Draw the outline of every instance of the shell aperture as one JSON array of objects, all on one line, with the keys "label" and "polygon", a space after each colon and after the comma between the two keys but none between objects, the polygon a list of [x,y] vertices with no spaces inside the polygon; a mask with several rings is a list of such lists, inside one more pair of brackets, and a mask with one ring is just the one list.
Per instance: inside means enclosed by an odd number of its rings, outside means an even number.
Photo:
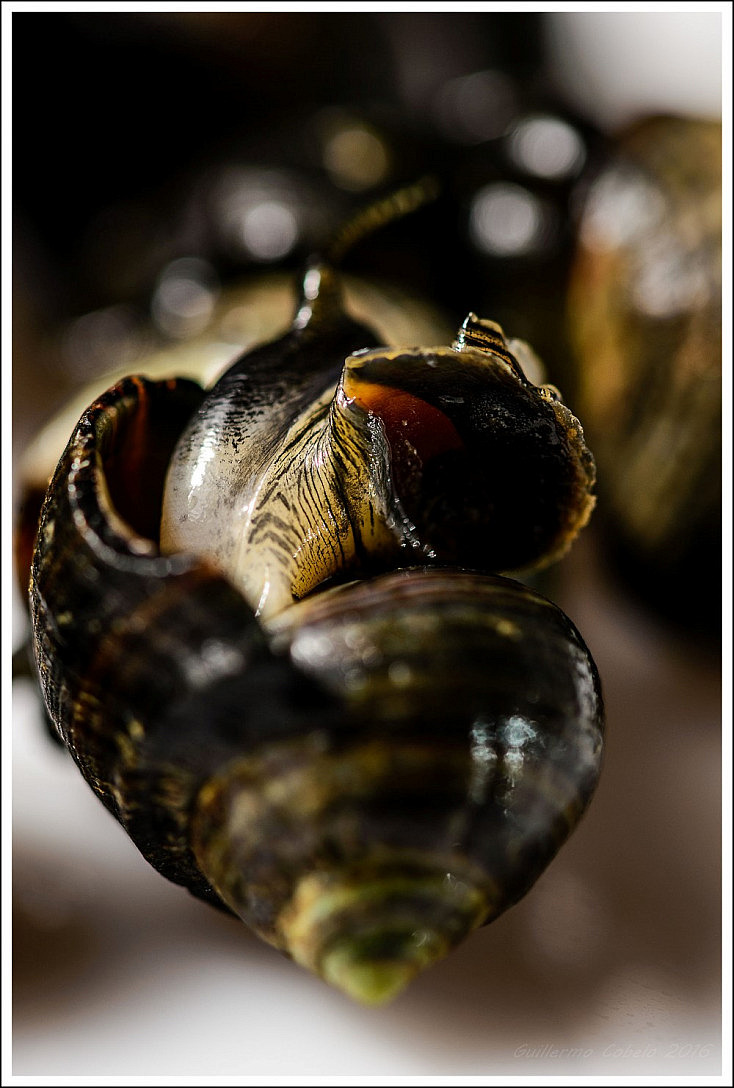
[{"label": "shell aperture", "polygon": [[393,484],[402,510],[430,558],[500,572],[544,565],[565,552],[593,509],[594,464],[583,440],[580,424],[551,389],[530,383],[502,338],[503,352],[459,343],[451,347],[367,351],[346,361],[343,389],[381,421],[390,451]]}]

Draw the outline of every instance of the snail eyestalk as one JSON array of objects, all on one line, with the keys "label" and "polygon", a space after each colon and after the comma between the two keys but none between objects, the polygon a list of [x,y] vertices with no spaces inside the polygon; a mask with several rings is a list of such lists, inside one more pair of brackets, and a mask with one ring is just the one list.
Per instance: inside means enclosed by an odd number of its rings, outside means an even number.
[{"label": "snail eyestalk", "polygon": [[440,190],[440,185],[437,178],[428,174],[414,183],[404,187],[367,206],[343,227],[326,250],[326,259],[334,265],[339,265],[347,253],[364,238],[381,229],[396,220],[405,217],[438,197]]}]

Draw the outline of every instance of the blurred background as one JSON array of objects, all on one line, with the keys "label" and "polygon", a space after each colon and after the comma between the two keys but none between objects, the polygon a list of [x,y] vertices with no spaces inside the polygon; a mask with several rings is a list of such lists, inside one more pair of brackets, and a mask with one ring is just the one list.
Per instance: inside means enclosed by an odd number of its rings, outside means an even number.
[{"label": "blurred background", "polygon": [[[441,1075],[703,1075],[720,1069],[721,131],[721,13],[360,13],[15,13],[13,17],[13,429],[15,505],[43,483],[82,408],[114,375],[144,370],[214,375],[244,348],[288,322],[297,272],[356,210],[396,187],[430,174],[440,181],[440,196],[417,213],[355,246],[343,266],[404,315],[407,327],[455,330],[471,309],[530,342],[584,425],[599,467],[598,506],[591,526],[543,587],[581,629],[602,674],[608,717],[607,761],[601,784],[585,821],[526,900],[420,979],[387,1011],[363,1012],[149,869],[79,777],[70,759],[47,739],[33,683],[21,678],[14,686],[14,1073],[37,1075],[172,1074]],[[59,432],[32,446],[35,434],[74,395],[82,400]],[[27,635],[21,594],[14,609],[14,644]]]}]

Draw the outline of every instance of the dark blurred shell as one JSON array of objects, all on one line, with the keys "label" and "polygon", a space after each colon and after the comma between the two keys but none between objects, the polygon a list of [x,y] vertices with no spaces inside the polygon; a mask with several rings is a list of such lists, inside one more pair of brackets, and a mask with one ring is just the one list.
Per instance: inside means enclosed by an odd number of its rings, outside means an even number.
[{"label": "dark blurred shell", "polygon": [[639,125],[620,142],[616,158],[589,189],[581,222],[579,250],[569,298],[570,328],[575,346],[578,386],[577,403],[598,461],[600,482],[600,513],[605,522],[605,536],[638,589],[672,619],[715,632],[719,625],[721,549],[721,125],[715,122],[662,118]]}]

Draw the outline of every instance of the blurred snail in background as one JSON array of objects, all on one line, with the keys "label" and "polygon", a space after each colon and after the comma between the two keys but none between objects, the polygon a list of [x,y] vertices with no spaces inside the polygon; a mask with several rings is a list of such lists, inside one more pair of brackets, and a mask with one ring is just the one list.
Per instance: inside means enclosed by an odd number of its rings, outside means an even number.
[{"label": "blurred snail in background", "polygon": [[[595,469],[579,423],[551,386],[535,386],[525,375],[533,354],[492,322],[469,314],[451,346],[421,347],[386,341],[367,316],[349,313],[334,260],[309,265],[290,331],[241,355],[208,391],[187,378],[126,377],[93,401],[76,424],[44,499],[32,562],[30,592],[35,657],[49,716],[87,781],[155,869],[201,898],[236,913],[264,940],[359,1001],[373,1005],[393,998],[417,973],[525,895],[579,821],[598,782],[604,714],[597,670],[574,624],[553,604],[506,574],[541,566],[562,554],[591,515]],[[405,209],[395,196],[370,217],[379,219]]]},{"label": "blurred snail in background", "polygon": [[621,137],[615,153],[587,189],[581,216],[577,252],[568,298],[569,328],[576,361],[576,397],[600,467],[600,511],[604,520],[604,543],[613,550],[626,577],[655,608],[686,631],[716,636],[720,630],[721,570],[721,456],[722,264],[721,123],[661,116],[642,122]]}]

